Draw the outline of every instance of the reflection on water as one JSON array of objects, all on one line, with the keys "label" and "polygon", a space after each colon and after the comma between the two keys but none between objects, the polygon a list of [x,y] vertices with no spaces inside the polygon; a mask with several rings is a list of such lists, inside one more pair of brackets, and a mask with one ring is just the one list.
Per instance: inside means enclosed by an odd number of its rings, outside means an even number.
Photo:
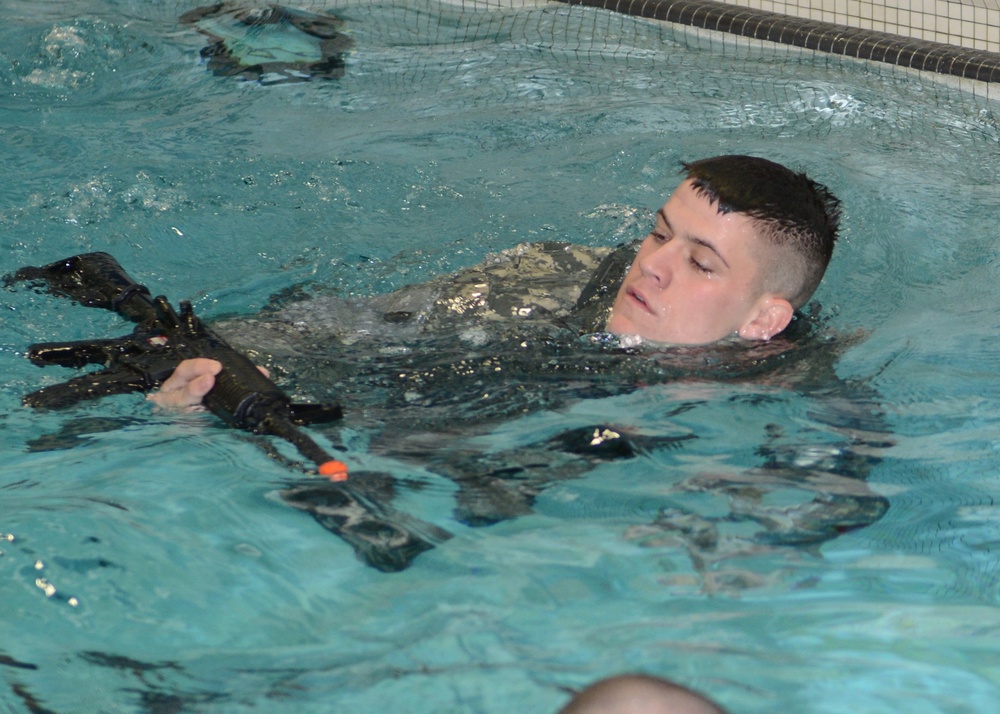
[{"label": "reflection on water", "polygon": [[[717,47],[676,30],[579,7],[481,11],[455,5],[312,2],[284,9],[279,23],[243,27],[236,14],[203,15],[200,26],[250,55],[277,48],[314,63],[323,33],[339,36],[337,79],[261,87],[205,72],[204,34],[178,20],[198,3],[11,3],[0,9],[7,91],[0,93],[0,151],[9,178],[0,205],[5,251],[0,273],[90,250],[108,250],[146,283],[228,325],[298,398],[335,397],[348,409],[343,425],[312,432],[370,478],[348,494],[297,478],[292,451],[224,429],[210,415],[157,413],[135,398],[109,398],[67,413],[27,412],[19,396],[72,375],[36,370],[21,356],[30,342],[118,335],[121,321],[26,291],[5,291],[0,353],[5,375],[0,523],[5,612],[0,639],[0,700],[14,711],[132,710],[319,711],[395,706],[414,711],[555,711],[572,687],[625,668],[661,673],[712,694],[735,712],[877,710],[900,706],[911,712],[989,711],[998,695],[991,658],[996,607],[995,362],[995,122],[992,106],[910,76],[787,50]],[[817,175],[845,200],[846,230],[804,335],[761,352],[733,346],[655,354],[587,338],[563,324],[447,323],[426,331],[397,291],[463,270],[520,243],[562,239],[603,250],[638,237],[676,179],[677,161],[729,151],[762,154]],[[391,574],[365,565],[354,553],[400,534],[419,535],[424,546]],[[323,25],[312,35],[297,25],[307,15]],[[295,340],[274,342],[284,318]]]}]

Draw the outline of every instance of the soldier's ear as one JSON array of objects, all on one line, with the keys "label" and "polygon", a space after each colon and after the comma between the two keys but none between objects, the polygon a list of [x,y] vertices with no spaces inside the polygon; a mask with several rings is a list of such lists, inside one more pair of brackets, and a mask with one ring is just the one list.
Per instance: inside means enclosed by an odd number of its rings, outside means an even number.
[{"label": "soldier's ear", "polygon": [[749,317],[737,331],[740,337],[749,340],[769,340],[787,327],[794,315],[794,309],[787,299],[772,295],[765,295],[759,299]]}]

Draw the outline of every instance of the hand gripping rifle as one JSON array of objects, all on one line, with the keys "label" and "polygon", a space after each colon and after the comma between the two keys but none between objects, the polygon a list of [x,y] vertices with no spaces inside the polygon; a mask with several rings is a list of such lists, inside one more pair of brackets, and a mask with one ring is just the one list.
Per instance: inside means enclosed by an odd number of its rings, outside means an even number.
[{"label": "hand gripping rifle", "polygon": [[116,394],[152,390],[159,386],[182,360],[201,357],[215,359],[223,365],[212,389],[202,403],[229,425],[254,433],[279,437],[293,444],[303,456],[316,464],[318,472],[336,481],[347,479],[347,466],[330,456],[297,426],[336,420],[343,416],[339,405],[295,404],[245,356],[237,351],[206,327],[194,313],[190,302],[181,302],[178,314],[163,295],[153,298],[146,287],[135,282],[110,254],[98,252],[73,256],[42,267],[24,267],[5,279],[7,283],[26,281],[43,284],[54,294],[70,298],[83,306],[109,309],[138,324],[132,334],[116,339],[69,342],[38,343],[29,347],[28,358],[38,366],[59,365],[78,369],[88,364],[104,364],[104,368],[28,394],[23,400],[26,405],[41,408],[66,408],[85,400]]}]

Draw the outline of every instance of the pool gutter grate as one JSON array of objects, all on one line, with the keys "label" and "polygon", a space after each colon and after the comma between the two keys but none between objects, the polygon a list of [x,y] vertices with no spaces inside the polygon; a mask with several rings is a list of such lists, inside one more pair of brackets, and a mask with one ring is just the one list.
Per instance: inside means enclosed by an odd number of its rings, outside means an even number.
[{"label": "pool gutter grate", "polygon": [[777,13],[729,5],[711,0],[558,0],[567,4],[597,7],[625,14],[675,23],[841,55],[881,62],[984,82],[1000,82],[1000,53],[972,49],[871,30],[800,18]]}]

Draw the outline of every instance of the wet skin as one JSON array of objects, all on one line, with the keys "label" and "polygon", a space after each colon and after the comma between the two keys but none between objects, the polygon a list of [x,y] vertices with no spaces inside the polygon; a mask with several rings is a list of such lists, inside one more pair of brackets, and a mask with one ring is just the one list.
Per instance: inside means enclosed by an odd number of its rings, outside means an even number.
[{"label": "wet skin", "polygon": [[784,329],[794,310],[778,295],[765,289],[764,266],[770,247],[758,236],[753,219],[738,213],[723,214],[686,179],[658,212],[656,224],[642,245],[616,297],[607,330],[617,334],[637,334],[650,341],[674,344],[705,344],[735,334],[746,339],[768,339]]}]

